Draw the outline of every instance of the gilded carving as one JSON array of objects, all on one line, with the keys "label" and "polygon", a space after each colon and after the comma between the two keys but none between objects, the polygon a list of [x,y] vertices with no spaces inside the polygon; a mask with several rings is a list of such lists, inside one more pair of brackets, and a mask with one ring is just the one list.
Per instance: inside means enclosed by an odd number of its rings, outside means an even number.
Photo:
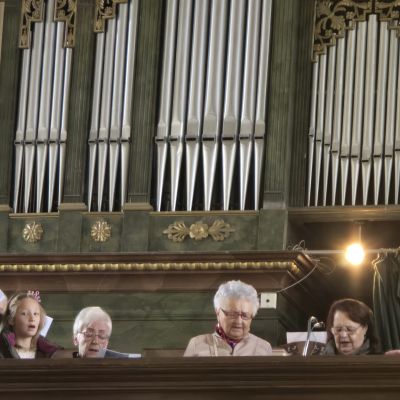
[{"label": "gilded carving", "polygon": [[97,33],[105,31],[105,20],[115,18],[117,4],[123,3],[127,3],[129,0],[96,0],[95,8],[94,31]]},{"label": "gilded carving", "polygon": [[39,22],[43,21],[44,11],[44,0],[22,0],[21,7],[21,18],[19,34],[19,48],[29,48],[31,40],[31,23],[35,22]]},{"label": "gilded carving", "polygon": [[61,21],[65,22],[64,47],[75,47],[75,24],[77,8],[77,0],[56,0],[56,4],[54,18],[55,21]]},{"label": "gilded carving", "polygon": [[356,28],[356,21],[366,21],[369,14],[377,14],[380,21],[388,21],[388,25],[389,29],[396,29],[400,37],[400,28],[399,24],[400,12],[400,0],[316,0],[315,7],[314,41],[313,46],[313,60],[316,61],[317,55],[326,53],[327,46],[331,46],[336,44],[336,39],[344,37],[346,30]]},{"label": "gilded carving", "polygon": [[44,231],[42,225],[33,221],[35,222],[27,223],[23,229],[22,236],[25,241],[29,243],[35,243],[41,240],[43,236]]},{"label": "gilded carving", "polygon": [[100,242],[102,243],[107,241],[111,236],[111,226],[105,221],[98,221],[92,225],[91,230],[91,235],[92,239],[96,242]]},{"label": "gilded carving", "polygon": [[187,236],[196,241],[205,239],[210,235],[214,241],[222,241],[229,237],[231,233],[235,231],[230,225],[226,223],[221,219],[216,219],[210,226],[202,221],[199,221],[187,227],[183,221],[178,221],[170,225],[162,233],[167,234],[169,239],[175,242],[183,242]]},{"label": "gilded carving", "polygon": [[266,262],[258,261],[252,261],[244,262],[236,261],[234,262],[184,262],[132,263],[108,263],[56,264],[0,264],[0,272],[33,272],[37,273],[60,272],[64,273],[71,272],[97,272],[120,271],[128,272],[145,271],[212,271],[237,270],[252,270],[269,271],[273,270],[280,271],[287,271],[297,276],[303,276],[304,274],[293,261],[270,261]]},{"label": "gilded carving", "polygon": [[376,0],[375,7],[375,11],[378,15],[380,21],[387,21],[389,29],[397,29],[397,35],[399,38],[400,34],[399,18],[400,16],[400,0]]}]

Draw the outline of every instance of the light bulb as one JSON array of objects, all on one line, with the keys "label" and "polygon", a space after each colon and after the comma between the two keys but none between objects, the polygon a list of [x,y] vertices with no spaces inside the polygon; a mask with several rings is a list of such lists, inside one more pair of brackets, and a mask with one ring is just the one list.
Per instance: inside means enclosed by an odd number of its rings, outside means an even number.
[{"label": "light bulb", "polygon": [[347,261],[351,264],[355,266],[360,265],[363,261],[365,257],[365,252],[362,245],[359,243],[354,243],[347,247],[345,254],[345,257]]}]

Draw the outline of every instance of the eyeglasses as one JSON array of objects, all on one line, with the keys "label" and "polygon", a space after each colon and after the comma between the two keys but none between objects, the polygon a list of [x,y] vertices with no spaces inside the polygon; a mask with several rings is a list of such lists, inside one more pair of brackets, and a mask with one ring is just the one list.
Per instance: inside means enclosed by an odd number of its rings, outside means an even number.
[{"label": "eyeglasses", "polygon": [[103,333],[96,334],[94,331],[84,331],[79,333],[83,334],[85,338],[87,341],[92,340],[96,337],[100,340],[104,341],[109,339],[110,336]]},{"label": "eyeglasses", "polygon": [[221,308],[221,310],[227,318],[232,319],[236,319],[239,317],[243,320],[250,320],[253,318],[252,314],[244,312],[229,311],[225,311],[225,310]]},{"label": "eyeglasses", "polygon": [[356,326],[358,327],[348,326],[336,327],[332,327],[331,330],[333,334],[338,335],[342,332],[344,332],[348,334],[348,335],[352,335],[356,333],[356,331],[362,326],[360,325]]}]

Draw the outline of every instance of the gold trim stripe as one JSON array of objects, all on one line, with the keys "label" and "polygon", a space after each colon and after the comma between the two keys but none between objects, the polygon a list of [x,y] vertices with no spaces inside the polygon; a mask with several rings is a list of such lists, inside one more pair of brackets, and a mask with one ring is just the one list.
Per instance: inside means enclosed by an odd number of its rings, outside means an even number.
[{"label": "gold trim stripe", "polygon": [[148,271],[215,271],[244,270],[287,271],[297,275],[303,275],[301,271],[294,262],[280,262],[275,262],[182,262],[154,263],[101,263],[79,264],[6,264],[0,265],[0,272],[19,272],[23,273],[30,272],[39,272],[43,273],[52,272],[64,273],[69,272],[125,272]]}]

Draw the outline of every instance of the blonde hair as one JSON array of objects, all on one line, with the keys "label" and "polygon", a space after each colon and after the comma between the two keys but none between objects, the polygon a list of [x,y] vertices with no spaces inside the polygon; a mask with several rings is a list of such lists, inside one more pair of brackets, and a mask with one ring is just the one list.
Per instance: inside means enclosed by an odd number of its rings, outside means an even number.
[{"label": "blonde hair", "polygon": [[14,328],[13,325],[15,316],[21,301],[27,298],[32,299],[38,303],[40,311],[40,320],[39,324],[38,329],[35,335],[32,339],[31,345],[31,349],[35,349],[37,340],[44,325],[45,324],[46,314],[45,310],[34,295],[28,292],[22,292],[12,295],[9,299],[7,305],[6,310],[3,316],[2,322],[0,326],[0,331],[8,330],[14,332]]}]

